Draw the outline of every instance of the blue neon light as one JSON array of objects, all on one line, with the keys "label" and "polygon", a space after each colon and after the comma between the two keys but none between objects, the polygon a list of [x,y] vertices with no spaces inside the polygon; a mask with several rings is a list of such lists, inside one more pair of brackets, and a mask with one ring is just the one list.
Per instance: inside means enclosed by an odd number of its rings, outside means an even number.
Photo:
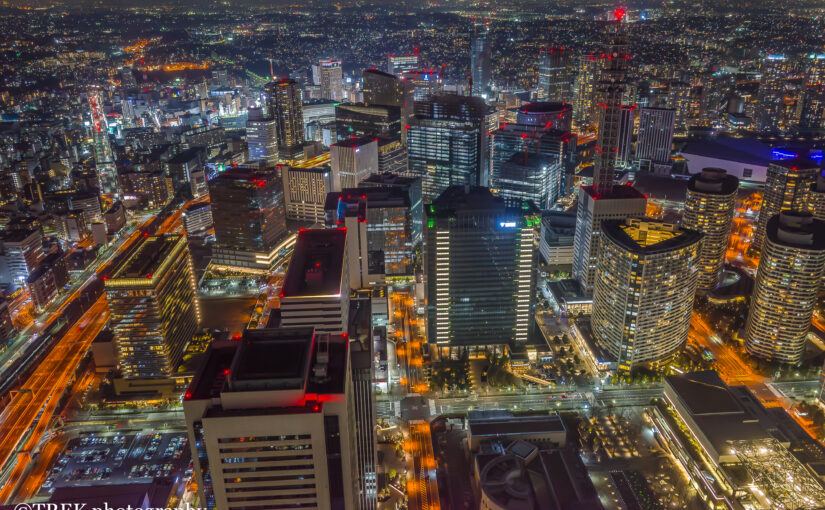
[{"label": "blue neon light", "polygon": [[772,149],[772,160],[783,160],[794,159],[798,157],[798,154],[780,149]]}]

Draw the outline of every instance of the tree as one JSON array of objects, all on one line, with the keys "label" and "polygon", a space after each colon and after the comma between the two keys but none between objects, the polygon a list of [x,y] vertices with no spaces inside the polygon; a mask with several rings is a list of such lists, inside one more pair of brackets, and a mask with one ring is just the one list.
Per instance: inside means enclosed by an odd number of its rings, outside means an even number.
[{"label": "tree", "polygon": [[390,481],[394,481],[397,476],[397,472],[395,468],[390,468],[388,474]]}]

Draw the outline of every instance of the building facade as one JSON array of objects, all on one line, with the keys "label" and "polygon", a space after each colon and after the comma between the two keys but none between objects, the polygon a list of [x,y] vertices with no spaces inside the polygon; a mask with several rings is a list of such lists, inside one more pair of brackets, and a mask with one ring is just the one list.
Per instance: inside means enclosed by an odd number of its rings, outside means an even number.
[{"label": "building facade", "polygon": [[739,182],[735,176],[727,175],[726,170],[709,168],[691,177],[686,194],[682,222],[684,227],[704,233],[700,258],[697,292],[703,294],[715,289],[721,281],[733,218]]},{"label": "building facade", "polygon": [[537,254],[536,234],[540,220],[536,209],[526,203],[513,207],[506,206],[503,199],[494,196],[487,188],[458,186],[451,186],[426,208],[425,242],[427,249],[425,258],[428,317],[428,341],[443,357],[469,350],[484,349],[509,344],[525,344],[533,327],[532,312],[535,302],[535,289]]},{"label": "building facade", "polygon": [[825,267],[825,222],[814,218],[810,214],[791,211],[783,211],[771,217],[766,224],[765,237],[745,331],[745,347],[752,356],[782,363],[797,363],[802,361],[813,312]]},{"label": "building facade", "polygon": [[607,220],[602,223],[601,246],[594,294],[592,328],[596,342],[617,359],[619,371],[628,371],[640,366],[658,366],[671,360],[681,351],[687,339],[699,271],[699,262],[702,234],[670,224],[649,219],[632,218],[624,220]]}]

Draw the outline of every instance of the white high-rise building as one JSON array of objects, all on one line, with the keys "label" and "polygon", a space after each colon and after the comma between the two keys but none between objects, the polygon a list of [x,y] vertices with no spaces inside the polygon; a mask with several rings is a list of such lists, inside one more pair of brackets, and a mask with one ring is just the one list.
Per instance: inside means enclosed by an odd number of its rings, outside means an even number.
[{"label": "white high-rise building", "polygon": [[371,137],[348,138],[332,145],[330,151],[330,160],[332,168],[333,189],[329,191],[339,191],[344,188],[357,188],[360,182],[366,179],[371,175],[378,173],[378,146],[377,139]]},{"label": "white high-rise building", "polygon": [[201,507],[224,510],[250,508],[309,508],[354,510],[358,508],[358,473],[349,345],[345,336],[315,333],[312,327],[246,330],[241,341],[215,342],[207,350],[204,361],[185,394],[183,404]]},{"label": "white high-rise building", "polygon": [[640,170],[655,171],[661,166],[667,168],[668,174],[670,167],[670,157],[676,119],[676,111],[672,109],[658,108],[645,108],[639,110],[639,123],[637,135],[635,158]]},{"label": "white high-rise building", "polygon": [[248,149],[248,160],[250,161],[262,163],[268,166],[277,164],[279,157],[277,131],[277,120],[273,117],[264,117],[261,108],[250,108],[246,125],[246,130]]},{"label": "white high-rise building", "polygon": [[334,101],[342,101],[344,98],[342,61],[339,59],[323,59],[319,61],[318,65],[314,67],[313,72],[315,83],[321,87],[321,97],[325,99],[330,99]]}]

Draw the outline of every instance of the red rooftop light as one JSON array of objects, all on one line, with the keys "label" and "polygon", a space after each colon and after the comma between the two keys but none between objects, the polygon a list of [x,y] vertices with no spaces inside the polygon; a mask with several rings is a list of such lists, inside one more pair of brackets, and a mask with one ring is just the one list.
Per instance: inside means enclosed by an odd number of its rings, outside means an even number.
[{"label": "red rooftop light", "polygon": [[615,17],[617,21],[622,21],[626,14],[626,9],[619,7],[614,12],[614,17]]}]

